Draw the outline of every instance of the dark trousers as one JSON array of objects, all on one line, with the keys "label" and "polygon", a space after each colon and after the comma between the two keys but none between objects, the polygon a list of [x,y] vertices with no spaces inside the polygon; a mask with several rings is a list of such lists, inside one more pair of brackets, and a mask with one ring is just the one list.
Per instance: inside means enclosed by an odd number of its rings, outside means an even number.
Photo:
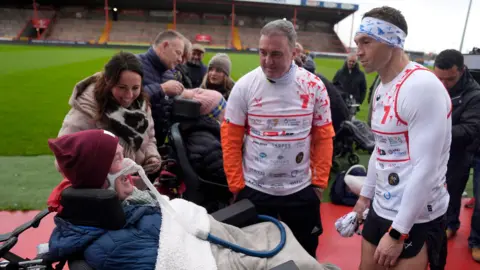
[{"label": "dark trousers", "polygon": [[443,217],[437,219],[427,231],[427,238],[426,242],[427,246],[428,258],[430,270],[443,270],[445,269],[448,250],[447,240],[445,232],[446,228],[446,216],[441,216]]},{"label": "dark trousers", "polygon": [[287,196],[275,196],[263,193],[248,187],[239,192],[236,200],[249,199],[255,205],[257,213],[274,217],[279,219],[286,224],[291,230],[295,237],[302,246],[311,256],[315,258],[319,235],[323,232],[320,216],[320,201],[312,187],[310,186],[298,192]]},{"label": "dark trousers", "polygon": [[471,162],[465,161],[464,165],[458,162],[449,162],[448,170],[446,175],[447,187],[448,192],[450,196],[449,206],[447,212],[447,228],[453,231],[457,231],[460,226],[459,214],[460,216],[461,203],[462,195],[464,191],[469,178],[470,166]]}]

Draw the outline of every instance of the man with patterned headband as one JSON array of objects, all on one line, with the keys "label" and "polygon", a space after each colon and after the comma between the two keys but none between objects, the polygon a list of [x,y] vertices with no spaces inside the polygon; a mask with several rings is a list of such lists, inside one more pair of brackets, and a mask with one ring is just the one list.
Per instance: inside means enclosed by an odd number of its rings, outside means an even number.
[{"label": "man with patterned headband", "polygon": [[354,39],[358,47],[357,55],[366,72],[378,72],[381,81],[374,93],[371,123],[376,142],[376,149],[370,158],[367,177],[354,210],[360,215],[373,202],[363,228],[362,255],[360,269],[425,269],[430,261],[430,269],[444,269],[446,256],[445,215],[449,200],[449,195],[445,186],[445,180],[451,140],[451,101],[445,88],[435,75],[420,65],[409,60],[403,49],[408,30],[404,16],[398,10],[385,6],[366,12]]}]

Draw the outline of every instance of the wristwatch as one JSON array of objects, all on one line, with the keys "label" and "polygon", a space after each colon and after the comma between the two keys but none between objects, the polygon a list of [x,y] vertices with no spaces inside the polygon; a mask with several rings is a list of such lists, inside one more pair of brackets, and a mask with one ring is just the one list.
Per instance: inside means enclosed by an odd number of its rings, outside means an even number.
[{"label": "wristwatch", "polygon": [[398,231],[395,229],[391,227],[390,227],[388,231],[389,232],[389,236],[396,240],[400,240],[403,241],[409,237],[409,235],[407,234],[403,234]]}]

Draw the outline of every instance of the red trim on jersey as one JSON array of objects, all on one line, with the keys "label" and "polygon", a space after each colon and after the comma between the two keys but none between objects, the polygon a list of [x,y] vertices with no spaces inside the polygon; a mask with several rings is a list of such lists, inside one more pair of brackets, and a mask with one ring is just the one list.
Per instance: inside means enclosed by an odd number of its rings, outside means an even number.
[{"label": "red trim on jersey", "polygon": [[313,115],[313,111],[312,113],[302,114],[283,115],[269,115],[253,114],[249,114],[249,116],[259,117],[266,118],[282,118],[297,117],[301,117]]},{"label": "red trim on jersey", "polygon": [[399,162],[403,162],[410,161],[410,158],[406,159],[393,160],[389,160],[383,159],[377,157],[377,161],[386,162],[392,163]]},{"label": "red trim on jersey", "polygon": [[385,132],[372,129],[371,130],[372,132],[384,135],[395,135],[408,133],[407,131],[397,132]]},{"label": "red trim on jersey", "polygon": [[453,108],[453,104],[451,98],[450,100],[451,102],[450,103],[451,105],[449,113],[447,115],[447,120],[452,114]]},{"label": "red trim on jersey", "polygon": [[[395,115],[400,122],[405,125],[408,125],[408,123],[402,119],[401,118],[398,113],[397,108],[398,97],[400,89],[403,84],[412,73],[418,70],[424,70],[429,72],[433,72],[432,71],[423,67],[416,67],[407,74],[405,76],[400,83],[396,87],[395,99],[394,108]],[[453,109],[453,104],[451,100],[451,106],[449,111],[447,115],[447,119],[451,116]],[[445,87],[445,89],[447,92],[448,95],[448,91]]]},{"label": "red trim on jersey", "polygon": [[429,70],[422,67],[416,67],[409,72],[404,75],[404,77],[400,83],[396,85],[395,94],[394,108],[394,112],[396,117],[402,124],[407,125],[409,124],[399,116],[397,108],[398,106],[398,98],[399,92],[401,88],[404,83],[408,78],[408,77],[416,71],[421,70]]},{"label": "red trim on jersey", "polygon": [[[301,141],[307,139],[311,134],[310,132],[306,137],[293,139],[270,139],[262,138],[251,134],[250,129],[248,131],[248,136],[252,137],[253,138],[265,141],[274,142],[286,142]],[[279,136],[274,136],[277,137],[281,137]]]}]

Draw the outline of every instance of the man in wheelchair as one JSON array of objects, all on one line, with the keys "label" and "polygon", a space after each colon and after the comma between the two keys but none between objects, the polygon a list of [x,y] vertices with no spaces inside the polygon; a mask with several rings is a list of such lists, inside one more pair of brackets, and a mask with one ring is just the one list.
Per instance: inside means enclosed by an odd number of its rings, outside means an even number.
[{"label": "man in wheelchair", "polygon": [[[298,268],[280,268],[285,269],[339,269],[334,266],[319,263],[303,249],[285,224],[276,225],[269,222],[258,223],[250,217],[250,225],[239,229],[249,223],[237,221],[238,227],[219,222],[231,211],[238,211],[243,207],[233,205],[209,216],[204,208],[182,199],[169,200],[166,196],[159,195],[148,180],[142,169],[131,160],[123,158],[121,146],[118,145],[118,138],[105,130],[88,130],[49,140],[49,146],[54,153],[65,179],[53,191],[48,201],[50,210],[58,212],[54,219],[56,226],[50,236],[48,258],[55,261],[84,259],[83,269],[272,269],[292,260]],[[133,186],[129,176],[134,172],[138,172],[151,191],[140,191]],[[248,205],[248,200],[237,204]]]}]

